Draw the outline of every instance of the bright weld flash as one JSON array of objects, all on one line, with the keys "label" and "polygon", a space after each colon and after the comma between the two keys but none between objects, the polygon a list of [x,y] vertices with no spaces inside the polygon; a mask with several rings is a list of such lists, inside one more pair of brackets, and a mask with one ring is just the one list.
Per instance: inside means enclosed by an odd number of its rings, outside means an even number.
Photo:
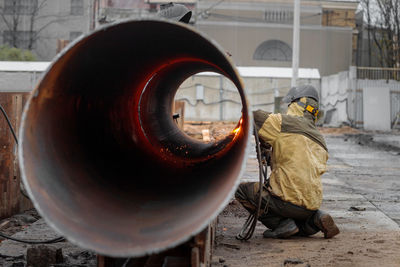
[{"label": "bright weld flash", "polygon": [[243,119],[241,118],[239,122],[238,127],[233,130],[232,132],[235,134],[239,133],[241,129]]}]

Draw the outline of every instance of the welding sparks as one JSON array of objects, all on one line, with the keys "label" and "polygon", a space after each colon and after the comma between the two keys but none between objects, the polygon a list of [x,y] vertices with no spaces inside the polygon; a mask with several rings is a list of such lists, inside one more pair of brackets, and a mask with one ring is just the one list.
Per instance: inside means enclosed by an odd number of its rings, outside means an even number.
[{"label": "welding sparks", "polygon": [[238,127],[233,130],[232,133],[236,134],[235,135],[239,133],[242,127],[242,125],[243,119],[241,118],[238,124]]}]

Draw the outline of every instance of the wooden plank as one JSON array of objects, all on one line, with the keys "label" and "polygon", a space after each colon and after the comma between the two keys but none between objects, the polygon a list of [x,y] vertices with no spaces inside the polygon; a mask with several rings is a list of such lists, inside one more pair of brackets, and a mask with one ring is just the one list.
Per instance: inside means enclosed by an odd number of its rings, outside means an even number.
[{"label": "wooden plank", "polygon": [[[18,164],[18,154],[17,145],[10,130],[7,121],[1,113],[0,124],[0,197],[1,201],[0,206],[0,219],[5,218],[25,210],[33,207],[31,203],[23,197],[20,191],[20,182],[21,182]],[[22,113],[23,106],[30,93],[0,93],[0,103],[6,112],[17,135]]]},{"label": "wooden plank", "polygon": [[[11,213],[12,208],[12,203],[10,203],[11,196],[10,195],[10,183],[13,179],[13,175],[12,168],[13,170],[12,159],[12,149],[15,144],[13,140],[10,140],[10,134],[6,120],[2,114],[3,118],[0,121],[0,193],[2,194],[0,206],[0,218],[8,217]],[[10,98],[10,94],[3,94],[0,98],[0,104],[9,116],[12,116],[11,111],[12,111]]]},{"label": "wooden plank", "polygon": [[191,256],[191,267],[200,267],[200,252],[198,247],[194,247],[193,249],[192,247]]}]

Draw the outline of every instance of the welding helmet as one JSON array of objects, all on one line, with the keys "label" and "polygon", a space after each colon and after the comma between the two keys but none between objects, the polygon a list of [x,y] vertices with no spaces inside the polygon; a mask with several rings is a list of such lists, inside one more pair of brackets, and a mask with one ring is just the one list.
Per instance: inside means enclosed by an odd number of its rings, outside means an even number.
[{"label": "welding helmet", "polygon": [[158,12],[158,16],[167,19],[178,22],[189,23],[190,19],[192,15],[192,11],[191,11],[185,6],[181,4],[175,4],[171,2],[172,3],[164,4],[160,5],[160,11]]},{"label": "welding helmet", "polygon": [[300,98],[305,97],[311,98],[318,102],[319,102],[319,96],[317,90],[311,85],[300,85],[302,86],[292,87],[287,94],[282,100],[285,103],[290,103],[295,101]]}]

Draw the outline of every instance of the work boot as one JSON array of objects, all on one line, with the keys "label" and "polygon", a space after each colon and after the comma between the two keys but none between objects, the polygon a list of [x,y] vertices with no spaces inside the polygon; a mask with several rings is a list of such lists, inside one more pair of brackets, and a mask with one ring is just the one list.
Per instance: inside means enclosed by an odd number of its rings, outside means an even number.
[{"label": "work boot", "polygon": [[266,238],[287,238],[297,233],[299,230],[295,223],[293,219],[288,218],[281,221],[276,229],[272,231],[273,230],[266,230],[262,235]]},{"label": "work boot", "polygon": [[333,219],[329,214],[319,210],[315,213],[314,218],[314,222],[317,227],[324,233],[324,237],[327,239],[331,238],[336,235],[340,233],[340,232],[339,228],[335,224]]}]

